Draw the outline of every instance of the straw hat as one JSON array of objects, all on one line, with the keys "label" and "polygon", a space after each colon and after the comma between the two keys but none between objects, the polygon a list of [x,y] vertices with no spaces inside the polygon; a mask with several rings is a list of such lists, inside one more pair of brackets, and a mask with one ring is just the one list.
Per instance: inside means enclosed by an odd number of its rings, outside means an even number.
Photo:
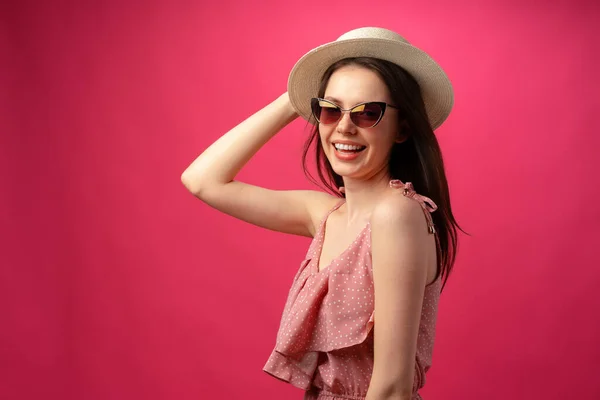
[{"label": "straw hat", "polygon": [[422,95],[431,126],[434,130],[441,125],[449,115],[453,105],[453,92],[451,83],[441,67],[428,55],[423,51],[413,46],[405,39],[396,33],[387,29],[372,27],[366,27],[353,30],[342,35],[335,41],[320,46],[310,51],[300,58],[291,71],[288,81],[288,92],[292,106],[296,109],[300,116],[307,120],[311,117],[310,99],[317,96],[320,82],[324,73],[330,65],[344,58],[357,57],[369,57],[387,60],[400,66],[412,75],[420,86]]}]

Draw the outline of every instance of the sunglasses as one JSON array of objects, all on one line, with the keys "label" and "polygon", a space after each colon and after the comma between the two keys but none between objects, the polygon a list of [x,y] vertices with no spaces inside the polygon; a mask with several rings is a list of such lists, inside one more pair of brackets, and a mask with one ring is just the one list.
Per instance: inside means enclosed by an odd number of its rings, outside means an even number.
[{"label": "sunglasses", "polygon": [[382,102],[367,102],[359,104],[349,109],[343,109],[329,100],[318,98],[311,98],[311,111],[316,120],[320,123],[326,125],[337,123],[342,117],[343,113],[349,111],[351,120],[357,127],[364,128],[370,128],[376,126],[382,119],[387,107],[398,109],[398,107]]}]

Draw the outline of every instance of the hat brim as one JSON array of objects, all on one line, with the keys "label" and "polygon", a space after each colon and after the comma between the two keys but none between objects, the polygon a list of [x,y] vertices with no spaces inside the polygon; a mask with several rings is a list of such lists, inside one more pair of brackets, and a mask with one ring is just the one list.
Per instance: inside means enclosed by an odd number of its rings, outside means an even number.
[{"label": "hat brim", "polygon": [[400,66],[410,73],[419,84],[427,113],[432,129],[438,128],[447,118],[452,108],[454,100],[452,85],[444,71],[427,53],[409,44],[394,40],[375,38],[357,38],[328,43],[311,50],[298,60],[290,73],[288,80],[288,92],[291,103],[301,117],[312,123],[316,122],[311,117],[310,99],[317,96],[320,82],[326,69],[337,61],[347,58],[360,57],[369,57],[387,60]]}]

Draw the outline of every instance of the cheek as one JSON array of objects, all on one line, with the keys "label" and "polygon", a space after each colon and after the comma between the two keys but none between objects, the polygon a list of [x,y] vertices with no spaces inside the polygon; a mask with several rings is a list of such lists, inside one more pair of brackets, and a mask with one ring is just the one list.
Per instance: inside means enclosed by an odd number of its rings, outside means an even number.
[{"label": "cheek", "polygon": [[374,145],[379,149],[383,150],[384,155],[387,149],[391,149],[391,148],[395,142],[397,133],[392,129],[383,126],[375,132],[373,132],[372,141],[373,145]]},{"label": "cheek", "polygon": [[381,129],[377,131],[377,136],[378,142],[380,146],[387,147],[391,148],[394,144],[398,137],[399,130],[396,121],[385,121],[389,122],[380,127]]},{"label": "cheek", "polygon": [[319,127],[319,135],[321,143],[321,144],[325,146],[326,145],[328,140],[330,137],[332,132],[332,128],[330,127]]}]

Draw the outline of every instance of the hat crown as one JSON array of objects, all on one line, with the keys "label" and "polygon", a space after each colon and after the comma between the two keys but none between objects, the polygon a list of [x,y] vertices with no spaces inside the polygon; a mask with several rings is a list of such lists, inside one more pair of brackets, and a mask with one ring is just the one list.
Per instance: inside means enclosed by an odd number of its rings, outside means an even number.
[{"label": "hat crown", "polygon": [[374,27],[361,27],[363,28],[358,28],[345,33],[336,40],[339,41],[354,39],[382,39],[387,40],[398,41],[409,44],[409,42],[400,35],[390,30],[382,28]]}]

